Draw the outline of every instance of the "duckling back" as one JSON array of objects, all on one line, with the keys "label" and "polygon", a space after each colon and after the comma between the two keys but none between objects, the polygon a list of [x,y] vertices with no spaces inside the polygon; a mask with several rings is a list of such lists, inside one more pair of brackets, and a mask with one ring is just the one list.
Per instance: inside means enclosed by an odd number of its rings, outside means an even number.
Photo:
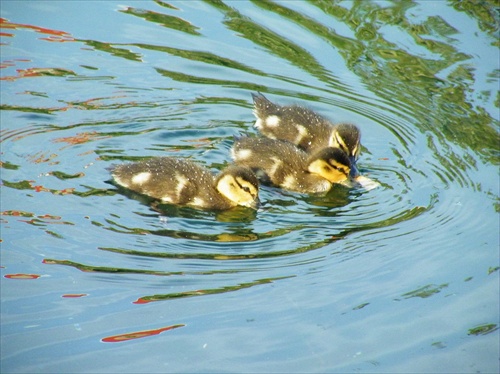
[{"label": "duckling back", "polygon": [[253,112],[257,119],[254,126],[264,135],[269,138],[284,140],[292,143],[298,146],[307,152],[328,146],[332,131],[332,124],[322,116],[307,108],[296,105],[286,106],[282,106],[275,104],[270,101],[262,94],[252,94],[254,102],[254,110]]},{"label": "duckling back", "polygon": [[309,155],[289,142],[261,137],[256,138],[244,137],[236,139],[231,151],[231,155],[236,164],[250,168],[255,171],[261,181],[293,191],[309,193],[322,192],[328,191],[331,187],[331,183],[321,176],[308,171]]},{"label": "duckling back", "polygon": [[[112,176],[117,184],[131,190],[165,202],[180,205],[187,205],[212,209],[227,209],[237,205],[251,206],[253,201],[257,198],[258,184],[256,177],[251,177],[246,173],[232,169],[222,173],[216,180],[210,171],[188,160],[166,157],[159,157],[136,163],[119,165],[112,170]],[[236,192],[232,191],[230,196],[226,196],[225,191],[219,191],[219,187],[233,182],[232,177],[236,173],[239,180],[237,186],[241,186],[243,178],[251,179],[249,183],[253,188],[250,194],[242,190],[243,197],[239,197],[236,201],[232,200]],[[243,185],[247,190],[249,186]]]},{"label": "duckling back", "polygon": [[320,149],[328,147],[337,147],[343,150],[347,155],[351,157],[351,162],[354,162],[359,154],[360,146],[360,131],[358,127],[352,124],[342,124],[334,125],[327,119],[315,112],[305,107],[296,105],[286,106],[282,106],[275,104],[270,101],[262,94],[252,94],[254,102],[254,114],[257,119],[254,126],[264,135],[272,139],[279,139],[288,141],[296,145],[308,153],[312,153]]}]

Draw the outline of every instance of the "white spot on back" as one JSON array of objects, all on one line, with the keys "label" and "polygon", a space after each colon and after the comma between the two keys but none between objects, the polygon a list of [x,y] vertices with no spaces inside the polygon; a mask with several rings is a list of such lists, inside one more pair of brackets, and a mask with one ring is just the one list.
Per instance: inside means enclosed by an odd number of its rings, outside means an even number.
[{"label": "white spot on back", "polygon": [[247,159],[252,156],[252,150],[248,149],[241,149],[237,151],[236,152],[233,148],[232,152],[232,156],[234,160],[243,160]]},{"label": "white spot on back", "polygon": [[166,196],[161,197],[161,199],[163,202],[172,203],[173,201],[173,199],[168,195],[164,195]]},{"label": "white spot on back", "polygon": [[308,131],[307,130],[304,126],[300,125],[296,125],[296,128],[298,132],[297,136],[294,142],[294,144],[300,144],[303,138],[308,135]]},{"label": "white spot on back", "polygon": [[315,192],[325,192],[329,191],[332,187],[332,185],[329,181],[325,180],[320,183],[317,183],[315,187]]},{"label": "white spot on back", "polygon": [[202,207],[206,206],[206,204],[204,200],[198,197],[195,197],[192,202],[191,204],[197,206]]},{"label": "white spot on back", "polygon": [[122,180],[121,178],[116,175],[113,175],[114,179],[116,182],[118,184],[124,187],[129,188],[129,183],[126,183],[128,182]]},{"label": "white spot on back", "polygon": [[270,115],[272,116],[268,116],[265,120],[265,124],[269,127],[276,127],[278,126],[280,122],[280,118],[279,117],[275,115]]},{"label": "white spot on back", "polygon": [[296,184],[296,183],[295,179],[293,175],[287,175],[284,179],[283,184],[282,182],[282,187],[290,189],[294,189]]},{"label": "white spot on back", "polygon": [[176,174],[175,176],[177,181],[176,192],[177,198],[179,198],[182,191],[185,188],[189,181],[188,180],[188,179],[181,174]]},{"label": "white spot on back", "polygon": [[135,184],[142,185],[142,184],[147,182],[151,177],[151,173],[149,172],[142,172],[133,176],[131,179],[132,184]]},{"label": "white spot on back", "polygon": [[271,157],[274,163],[270,169],[269,172],[269,176],[272,177],[274,177],[273,176],[281,165],[282,165],[283,162],[279,159],[275,157]]},{"label": "white spot on back", "polygon": [[260,130],[260,128],[261,130],[263,126],[263,122],[262,119],[258,118],[257,117],[256,123],[255,121],[254,127]]}]

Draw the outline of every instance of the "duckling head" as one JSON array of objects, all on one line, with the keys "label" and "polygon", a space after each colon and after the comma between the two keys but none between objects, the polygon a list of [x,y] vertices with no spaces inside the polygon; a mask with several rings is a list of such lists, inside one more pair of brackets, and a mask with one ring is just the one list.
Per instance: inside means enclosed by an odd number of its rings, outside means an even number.
[{"label": "duckling head", "polygon": [[356,163],[361,149],[360,142],[361,135],[360,131],[358,127],[352,124],[347,123],[343,123],[335,126],[330,138],[329,145],[331,147],[337,147],[344,151],[349,158],[351,165],[351,170],[350,174],[351,178],[356,178],[359,174]]},{"label": "duckling head", "polygon": [[311,156],[308,161],[308,171],[318,175],[326,179],[332,183],[341,183],[349,179],[351,172],[352,165],[350,159],[344,151],[339,148],[328,147],[319,151]]},{"label": "duckling head", "polygon": [[249,168],[237,166],[230,166],[221,173],[216,182],[216,188],[219,192],[222,195],[231,201],[235,205],[240,205],[256,209],[259,205],[258,190],[258,180],[254,173]]}]

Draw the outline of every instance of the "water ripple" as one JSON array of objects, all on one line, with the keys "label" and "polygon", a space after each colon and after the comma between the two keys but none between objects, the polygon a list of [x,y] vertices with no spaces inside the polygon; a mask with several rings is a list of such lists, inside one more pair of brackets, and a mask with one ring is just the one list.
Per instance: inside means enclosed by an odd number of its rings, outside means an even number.
[{"label": "water ripple", "polygon": [[[120,24],[134,25],[135,31],[99,38],[90,33],[59,32],[64,43],[35,42],[46,46],[45,56],[72,56],[76,63],[36,55],[4,63],[0,133],[2,180],[2,222],[7,230],[17,226],[26,238],[9,238],[9,244],[29,240],[37,243],[23,250],[31,265],[43,256],[44,271],[55,275],[58,267],[106,283],[127,288],[126,302],[138,304],[234,293],[298,279],[294,286],[309,282],[308,295],[322,292],[330,298],[332,264],[381,253],[368,278],[374,285],[392,269],[408,266],[414,273],[422,271],[412,266],[414,256],[429,266],[447,265],[445,249],[465,243],[474,247],[473,234],[491,222],[483,222],[483,210],[499,204],[491,172],[499,163],[499,124],[491,108],[498,108],[498,71],[486,67],[480,53],[465,51],[459,18],[430,15],[425,3],[333,2],[236,2],[212,1],[176,3],[157,1],[136,6],[116,6]],[[260,196],[264,206],[258,211],[240,208],[220,213],[166,205],[110,185],[108,168],[113,164],[167,155],[192,159],[217,172],[230,162],[229,151],[236,133],[254,133],[251,93],[259,91],[278,103],[307,105],[335,122],[355,122],[363,132],[360,171],[381,185],[371,191],[337,186],[326,196],[310,196],[262,186]],[[447,288],[447,281],[429,280],[424,284],[376,292],[392,301],[429,297]],[[367,291],[354,303],[353,274],[347,266],[334,269],[345,273],[344,292],[338,299],[351,311],[364,312],[375,303]],[[7,22],[13,29],[5,36],[13,46],[29,37],[29,29],[44,34],[50,29]],[[479,17],[477,23],[484,28],[488,43],[497,43],[493,21]],[[483,256],[486,250],[478,245],[462,256]],[[457,16],[462,6],[445,4]],[[428,276],[438,278],[442,275],[437,270]],[[146,30],[142,38],[137,38],[137,30]],[[342,287],[342,275],[333,284]]]}]

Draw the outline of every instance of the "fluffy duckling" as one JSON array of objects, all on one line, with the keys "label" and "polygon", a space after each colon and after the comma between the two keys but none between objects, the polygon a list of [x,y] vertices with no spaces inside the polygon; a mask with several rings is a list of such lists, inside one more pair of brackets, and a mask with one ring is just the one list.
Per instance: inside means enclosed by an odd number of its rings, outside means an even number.
[{"label": "fluffy duckling", "polygon": [[339,148],[328,147],[320,150],[310,155],[300,149],[290,142],[262,137],[254,138],[242,137],[236,139],[231,151],[231,155],[237,165],[251,168],[263,182],[284,188],[292,191],[306,193],[317,193],[326,192],[331,189],[333,183],[341,183],[348,180],[351,166],[348,156]]},{"label": "fluffy duckling", "polygon": [[360,149],[360,139],[361,135],[358,127],[352,124],[345,123],[334,125],[324,117],[309,109],[298,105],[282,106],[270,102],[264,95],[260,94],[252,94],[254,104],[254,108],[253,112],[257,119],[254,126],[264,135],[272,139],[279,139],[288,141],[298,146],[308,153],[311,154],[319,149],[330,147],[338,147],[348,155],[351,162],[351,176],[355,178],[358,174],[356,166],[356,161],[359,155]]},{"label": "fluffy duckling", "polygon": [[119,185],[134,191],[171,204],[184,205],[216,210],[225,210],[239,205],[254,208],[258,206],[258,180],[255,175],[250,169],[233,165],[225,169],[216,177],[208,170],[188,160],[166,157],[159,157],[140,162],[116,166],[111,172],[115,182]]}]

